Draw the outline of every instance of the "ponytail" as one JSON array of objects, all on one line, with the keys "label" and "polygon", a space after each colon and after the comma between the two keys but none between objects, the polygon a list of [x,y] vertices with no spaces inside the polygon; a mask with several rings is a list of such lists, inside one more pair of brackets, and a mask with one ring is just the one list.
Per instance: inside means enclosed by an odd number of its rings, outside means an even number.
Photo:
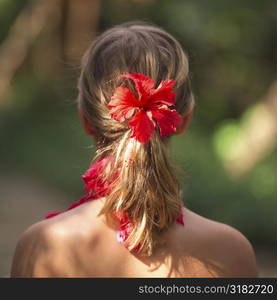
[{"label": "ponytail", "polygon": [[[106,198],[105,203],[100,214],[104,214],[110,216],[117,212],[126,212],[133,226],[125,243],[129,250],[139,249],[140,254],[151,255],[156,242],[158,234],[167,229],[176,219],[180,213],[181,208],[180,191],[175,169],[168,160],[168,150],[157,131],[147,144],[143,144],[130,137],[130,132],[126,132],[118,142],[118,146],[108,147],[113,149],[110,156],[115,159],[111,159],[112,169],[118,171],[117,181],[116,179],[110,193]],[[111,173],[103,175],[107,177],[113,176]],[[106,151],[104,148],[100,153]]]}]

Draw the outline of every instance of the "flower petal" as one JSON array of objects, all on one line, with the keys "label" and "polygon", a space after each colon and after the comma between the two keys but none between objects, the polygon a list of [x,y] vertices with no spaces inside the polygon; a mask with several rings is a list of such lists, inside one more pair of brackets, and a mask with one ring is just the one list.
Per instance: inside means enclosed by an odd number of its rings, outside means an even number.
[{"label": "flower petal", "polygon": [[175,83],[175,81],[173,80],[164,80],[166,81],[162,81],[158,87],[158,88],[153,91],[149,100],[149,104],[160,102],[162,103],[170,106],[174,104],[174,102],[176,95],[173,91],[173,87]]},{"label": "flower petal", "polygon": [[126,120],[131,118],[133,115],[136,107],[138,107],[139,103],[139,102],[128,88],[120,86],[116,88],[111,100],[108,105],[108,108],[111,110],[109,114],[114,119],[119,122],[122,122]]},{"label": "flower petal", "polygon": [[88,170],[83,176],[82,174],[82,178],[84,181],[86,183],[91,182],[89,181],[98,179],[99,174],[105,169],[110,160],[110,158],[109,157],[105,157],[101,159],[100,159],[95,163],[91,165],[91,166]]},{"label": "flower petal", "polygon": [[184,226],[184,218],[182,214],[181,214],[177,217],[176,221],[180,224]]},{"label": "flower petal", "polygon": [[135,84],[136,89],[138,93],[140,101],[141,100],[146,100],[147,96],[148,98],[151,93],[152,88],[153,89],[155,85],[155,81],[152,79],[143,74],[139,73],[125,73],[127,74],[123,74],[122,77],[128,78],[133,80]]},{"label": "flower petal", "polygon": [[86,184],[86,191],[87,191],[86,195],[82,197],[79,201],[75,202],[68,208],[64,211],[60,212],[55,211],[48,214],[45,218],[51,218],[64,212],[73,209],[78,206],[86,202],[103,197],[107,196],[111,191],[113,184],[118,177],[118,172],[115,172],[110,180],[106,180],[103,178],[101,178],[101,174],[104,169],[107,168],[108,163],[111,161],[112,157],[111,156],[107,156],[100,159],[96,162],[90,166],[89,170],[82,176],[83,179]]},{"label": "flower petal", "polygon": [[48,213],[45,217],[45,219],[51,218],[56,216],[62,213],[63,212],[54,211],[50,213]]},{"label": "flower petal", "polygon": [[168,136],[174,132],[175,132],[177,127],[181,124],[182,118],[178,113],[176,110],[170,110],[169,108],[165,107],[159,107],[161,108],[151,110],[152,115],[157,122],[158,126],[160,130],[160,135],[163,136]]},{"label": "flower petal", "polygon": [[110,193],[114,183],[117,180],[118,176],[118,172],[114,172],[114,174],[108,179],[101,176],[103,170],[107,168],[110,161],[112,157],[108,156],[101,159],[100,159],[90,167],[90,168],[82,177],[86,184],[86,191],[92,191],[91,199],[95,199],[97,198],[104,197]]},{"label": "flower petal", "polygon": [[142,111],[137,112],[134,117],[128,124],[132,131],[132,133],[130,137],[135,137],[135,139],[141,143],[147,143],[154,133],[155,123],[147,114],[144,110],[140,110]]}]

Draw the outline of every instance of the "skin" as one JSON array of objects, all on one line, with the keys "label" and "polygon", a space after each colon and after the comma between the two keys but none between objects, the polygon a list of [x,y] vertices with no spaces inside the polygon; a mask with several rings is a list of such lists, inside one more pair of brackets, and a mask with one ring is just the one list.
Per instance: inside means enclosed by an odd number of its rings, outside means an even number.
[{"label": "skin", "polygon": [[[160,235],[161,244],[156,249],[151,257],[144,257],[130,252],[116,240],[116,229],[118,225],[106,220],[105,216],[98,215],[106,198],[101,198],[84,204],[53,218],[44,220],[33,225],[24,232],[17,245],[14,256],[11,271],[11,277],[254,277],[258,277],[254,251],[250,243],[241,232],[227,225],[207,219],[183,207],[183,214],[185,222],[185,226],[175,223],[165,232]],[[181,135],[188,124],[190,117],[185,117],[182,124],[176,133]]]}]

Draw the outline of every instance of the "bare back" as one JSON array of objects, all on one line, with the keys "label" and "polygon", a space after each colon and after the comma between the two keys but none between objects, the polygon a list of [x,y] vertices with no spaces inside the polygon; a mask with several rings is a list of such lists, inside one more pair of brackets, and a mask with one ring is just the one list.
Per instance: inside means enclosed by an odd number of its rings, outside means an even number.
[{"label": "bare back", "polygon": [[248,240],[239,232],[231,227],[202,217],[185,208],[183,210],[185,226],[181,226],[176,222],[168,231],[161,235],[160,240],[163,244],[158,246],[151,257],[143,257],[131,253],[116,240],[116,227],[106,223],[104,216],[97,216],[103,204],[104,199],[98,199],[55,217],[35,224],[26,231],[18,244],[14,258],[11,276],[16,277],[257,277],[257,272],[254,252]]}]

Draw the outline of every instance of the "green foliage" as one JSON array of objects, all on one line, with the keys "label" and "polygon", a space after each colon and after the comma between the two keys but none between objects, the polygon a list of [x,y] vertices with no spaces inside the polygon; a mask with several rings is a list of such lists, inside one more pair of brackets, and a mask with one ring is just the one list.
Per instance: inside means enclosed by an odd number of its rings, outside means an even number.
[{"label": "green foliage", "polygon": [[11,1],[9,0],[0,0],[0,42],[2,41],[7,34],[14,20],[26,3],[26,1],[16,0]]},{"label": "green foliage", "polygon": [[4,114],[0,115],[0,127],[2,146],[0,149],[0,156],[5,159],[1,162],[2,168],[20,170],[24,170],[34,175],[42,178],[74,195],[78,196],[83,188],[83,184],[80,178],[81,174],[85,172],[94,153],[94,150],[91,145],[92,141],[85,136],[80,124],[74,100],[65,101],[66,95],[62,97],[49,88],[46,83],[39,82],[34,78],[28,77],[28,83],[19,79],[15,88],[15,96],[11,101],[18,104]]}]

